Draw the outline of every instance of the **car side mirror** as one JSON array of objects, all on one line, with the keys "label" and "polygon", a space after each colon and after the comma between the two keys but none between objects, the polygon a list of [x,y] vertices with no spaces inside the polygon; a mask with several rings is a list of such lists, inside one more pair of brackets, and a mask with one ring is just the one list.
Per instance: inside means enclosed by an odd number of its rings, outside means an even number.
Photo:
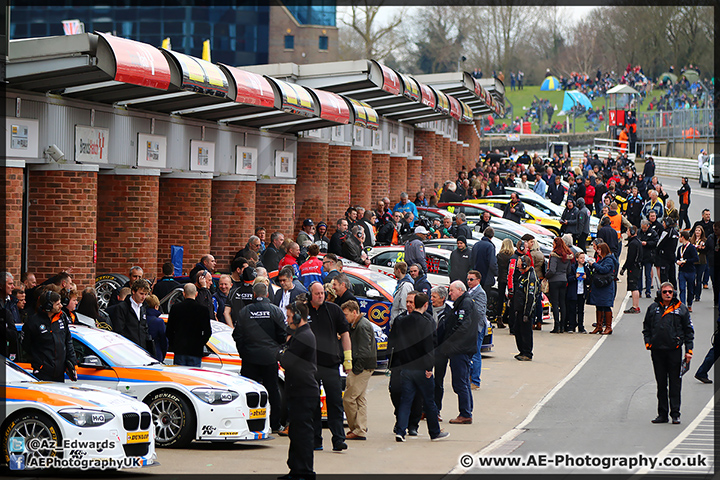
[{"label": "car side mirror", "polygon": [[366,296],[369,298],[375,299],[382,298],[380,292],[375,289],[368,289],[366,292]]},{"label": "car side mirror", "polygon": [[100,358],[94,355],[87,355],[80,361],[79,367],[86,368],[103,369],[104,366]]}]

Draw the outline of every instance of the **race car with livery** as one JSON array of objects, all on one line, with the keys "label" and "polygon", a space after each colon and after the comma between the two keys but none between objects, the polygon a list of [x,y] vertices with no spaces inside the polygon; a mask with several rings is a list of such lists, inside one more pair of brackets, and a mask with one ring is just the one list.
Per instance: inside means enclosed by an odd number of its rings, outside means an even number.
[{"label": "race car with livery", "polygon": [[[113,389],[140,400],[149,406],[155,428],[155,444],[160,447],[185,447],[195,440],[226,442],[270,439],[268,395],[264,387],[258,383],[233,373],[227,373],[217,370],[163,365],[134,343],[115,333],[84,326],[70,325],[73,343],[78,360],[77,373],[79,382]],[[32,369],[26,352],[21,351],[18,364],[27,371]],[[17,325],[18,331],[23,326]]]},{"label": "race car with livery", "polygon": [[88,467],[114,469],[147,466],[157,464],[155,448],[155,433],[150,410],[144,403],[112,390],[82,383],[66,384],[40,381],[4,357],[0,357],[4,359],[5,365],[4,389],[5,415],[1,428],[2,434],[3,462],[13,470],[24,470],[53,467],[81,468]]}]

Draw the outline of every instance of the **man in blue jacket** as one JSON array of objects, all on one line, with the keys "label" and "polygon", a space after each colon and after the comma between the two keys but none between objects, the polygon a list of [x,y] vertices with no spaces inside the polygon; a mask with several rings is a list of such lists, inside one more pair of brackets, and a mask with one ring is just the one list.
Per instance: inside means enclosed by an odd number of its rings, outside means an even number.
[{"label": "man in blue jacket", "polygon": [[472,249],[471,263],[475,270],[479,271],[481,275],[481,286],[486,292],[494,285],[498,270],[496,251],[495,246],[492,241],[494,234],[494,228],[488,227],[483,232],[484,236],[481,240],[475,243]]},{"label": "man in blue jacket", "polygon": [[399,212],[403,213],[408,212],[413,212],[413,219],[410,223],[410,227],[414,227],[414,223],[418,216],[418,211],[414,203],[409,201],[407,192],[402,192],[400,196],[400,201],[393,208],[392,212]]}]

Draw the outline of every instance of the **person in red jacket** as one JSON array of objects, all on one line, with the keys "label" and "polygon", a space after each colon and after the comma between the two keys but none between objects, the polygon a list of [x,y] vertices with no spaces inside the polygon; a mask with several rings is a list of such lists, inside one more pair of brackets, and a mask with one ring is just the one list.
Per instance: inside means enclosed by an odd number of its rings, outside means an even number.
[{"label": "person in red jacket", "polygon": [[306,289],[315,281],[322,282],[325,273],[323,270],[323,262],[316,256],[319,254],[320,248],[317,244],[311,244],[307,250],[309,257],[299,268],[300,270],[300,278]]},{"label": "person in red jacket", "polygon": [[279,263],[278,267],[278,271],[282,269],[284,266],[288,265],[292,267],[296,278],[300,278],[301,274],[297,260],[300,255],[300,246],[295,242],[291,242],[288,248],[287,253]]}]

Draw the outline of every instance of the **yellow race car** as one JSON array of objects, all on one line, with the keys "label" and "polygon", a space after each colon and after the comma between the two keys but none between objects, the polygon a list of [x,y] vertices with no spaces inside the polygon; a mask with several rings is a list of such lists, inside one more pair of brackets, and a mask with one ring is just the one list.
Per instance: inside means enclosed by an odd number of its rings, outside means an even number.
[{"label": "yellow race car", "polygon": [[[543,212],[537,208],[524,202],[523,203],[525,210],[525,216],[522,222],[537,224],[551,231],[556,235],[560,234],[561,225],[559,221],[549,217]],[[504,210],[506,204],[510,202],[510,200],[506,198],[502,199],[494,198],[492,196],[479,199],[467,200],[464,203],[488,205],[499,209]]]}]

